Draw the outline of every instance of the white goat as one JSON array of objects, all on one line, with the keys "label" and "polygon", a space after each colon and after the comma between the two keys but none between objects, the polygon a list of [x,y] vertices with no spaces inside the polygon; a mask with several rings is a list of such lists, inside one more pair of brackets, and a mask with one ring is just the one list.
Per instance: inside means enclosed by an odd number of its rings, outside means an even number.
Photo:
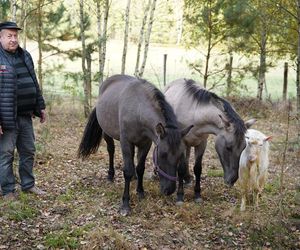
[{"label": "white goat", "polygon": [[249,193],[253,194],[253,199],[255,199],[256,206],[258,206],[258,200],[261,193],[264,187],[265,182],[267,178],[268,169],[269,161],[268,155],[269,149],[269,142],[267,141],[271,139],[270,135],[269,138],[259,131],[252,129],[248,129],[246,135],[246,147],[241,154],[240,158],[239,167],[239,178],[238,182],[241,190],[242,197],[240,210],[244,211],[246,207],[246,198]]}]

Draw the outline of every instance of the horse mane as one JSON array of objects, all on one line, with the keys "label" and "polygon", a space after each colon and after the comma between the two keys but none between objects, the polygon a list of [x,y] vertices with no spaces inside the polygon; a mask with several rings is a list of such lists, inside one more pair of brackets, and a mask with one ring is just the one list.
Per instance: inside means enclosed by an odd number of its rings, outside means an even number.
[{"label": "horse mane", "polygon": [[185,79],[185,89],[187,93],[191,95],[198,104],[206,104],[211,103],[214,105],[223,112],[224,112],[229,122],[234,124],[236,129],[235,133],[237,136],[242,138],[245,134],[247,129],[244,122],[238,114],[233,108],[229,102],[224,99],[220,97],[214,93],[207,90],[199,87],[195,81],[191,79]]},{"label": "horse mane", "polygon": [[168,129],[167,134],[169,135],[167,138],[168,143],[170,146],[174,146],[174,150],[180,142],[181,140],[181,133],[178,132],[179,125],[178,124],[177,118],[170,104],[167,102],[163,93],[151,83],[144,79],[139,79],[139,80],[143,85],[146,88],[147,92],[152,100],[154,101],[156,108],[160,110],[165,120],[165,127]]}]

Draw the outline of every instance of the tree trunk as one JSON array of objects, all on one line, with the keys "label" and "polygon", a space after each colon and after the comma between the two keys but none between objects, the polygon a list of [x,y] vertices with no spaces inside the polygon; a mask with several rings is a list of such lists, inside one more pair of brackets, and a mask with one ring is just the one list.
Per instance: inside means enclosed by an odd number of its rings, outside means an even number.
[{"label": "tree trunk", "polygon": [[286,61],[284,64],[284,77],[283,92],[283,101],[286,101],[287,99],[287,93],[288,77],[288,64]]},{"label": "tree trunk", "polygon": [[42,12],[43,0],[39,0],[38,3],[38,24],[37,31],[38,49],[38,79],[41,91],[42,93],[43,91],[43,81],[42,56],[42,48],[43,44],[42,33],[43,28],[42,17],[43,13]]},{"label": "tree trunk", "polygon": [[17,5],[16,0],[12,0],[11,3],[10,7],[11,15],[11,21],[16,22],[16,9]]},{"label": "tree trunk", "polygon": [[104,10],[103,23],[103,27],[101,30],[101,17],[100,4],[101,3],[97,2],[97,8],[98,32],[98,38],[99,56],[99,86],[102,84],[104,76],[104,71],[106,55],[106,51],[107,33],[107,27],[109,11],[109,0],[105,0],[104,3]]},{"label": "tree trunk", "polygon": [[96,3],[96,9],[97,23],[98,41],[98,50],[99,74],[99,88],[103,80],[103,72],[101,71],[102,67],[101,68],[102,62],[102,15],[101,11],[100,0],[98,0]]},{"label": "tree trunk", "polygon": [[182,37],[183,27],[184,5],[184,1],[180,0],[174,0],[175,9],[176,19],[176,28],[177,34],[176,45],[179,45],[181,42]]},{"label": "tree trunk", "polygon": [[212,46],[212,31],[211,14],[211,2],[209,2],[209,6],[210,5],[208,8],[209,12],[208,19],[209,17],[208,24],[209,31],[208,36],[208,40],[207,51],[205,64],[205,68],[203,76],[203,85],[205,89],[207,87],[207,83],[209,75],[208,76],[209,64]]},{"label": "tree trunk", "polygon": [[141,67],[139,71],[139,77],[142,77],[144,72],[145,67],[147,59],[147,55],[150,41],[151,32],[154,18],[154,14],[157,0],[153,0],[152,4],[151,9],[149,20],[147,34],[146,33],[145,43],[144,54],[143,61]]},{"label": "tree trunk", "polygon": [[139,65],[141,49],[144,39],[144,33],[145,27],[147,20],[148,14],[151,4],[151,0],[149,0],[145,10],[140,32],[139,41],[137,47],[137,56],[135,70],[134,74],[135,76],[139,76]]},{"label": "tree trunk", "polygon": [[86,79],[87,87],[88,98],[89,108],[91,107],[92,91],[92,79],[91,81],[92,76],[92,72],[91,68],[92,58],[91,56],[93,52],[93,47],[90,43],[90,45],[88,45],[86,51],[86,55],[87,75]]},{"label": "tree trunk", "polygon": [[227,65],[228,72],[227,81],[227,87],[226,94],[228,98],[231,94],[232,90],[232,73],[233,57],[232,52],[229,52],[229,61]]},{"label": "tree trunk", "polygon": [[298,38],[297,57],[297,73],[296,80],[297,98],[297,116],[298,142],[300,141],[300,0],[297,0],[297,6],[298,24]]},{"label": "tree trunk", "polygon": [[267,33],[266,28],[264,23],[263,26],[261,33],[260,55],[259,76],[258,83],[257,99],[262,100],[263,87],[266,85],[265,75],[266,71],[266,55]]},{"label": "tree trunk", "polygon": [[21,26],[23,30],[22,33],[22,46],[25,50],[26,49],[26,45],[27,39],[26,35],[27,31],[27,12],[28,0],[23,0],[22,3],[22,7],[21,16],[24,17],[24,18],[21,23]]},{"label": "tree trunk", "polygon": [[126,57],[127,52],[128,38],[129,28],[129,24],[130,8],[131,0],[128,0],[127,3],[126,11],[125,16],[125,23],[124,40],[123,51],[122,58],[122,62],[121,73],[123,74],[125,73]]},{"label": "tree trunk", "polygon": [[83,79],[84,97],[84,114],[87,118],[90,112],[89,99],[88,87],[87,78],[87,71],[85,63],[86,59],[86,47],[85,42],[84,23],[84,0],[80,0],[80,30],[81,34],[82,50],[82,63]]}]

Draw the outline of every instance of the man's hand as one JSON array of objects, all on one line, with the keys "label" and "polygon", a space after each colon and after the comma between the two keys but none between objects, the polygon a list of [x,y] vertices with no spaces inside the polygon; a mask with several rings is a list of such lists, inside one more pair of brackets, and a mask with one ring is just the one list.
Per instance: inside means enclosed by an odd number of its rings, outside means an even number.
[{"label": "man's hand", "polygon": [[41,110],[41,113],[40,122],[43,123],[46,121],[46,114],[45,110]]},{"label": "man's hand", "polygon": [[3,135],[3,133],[1,125],[0,126],[0,135]]}]

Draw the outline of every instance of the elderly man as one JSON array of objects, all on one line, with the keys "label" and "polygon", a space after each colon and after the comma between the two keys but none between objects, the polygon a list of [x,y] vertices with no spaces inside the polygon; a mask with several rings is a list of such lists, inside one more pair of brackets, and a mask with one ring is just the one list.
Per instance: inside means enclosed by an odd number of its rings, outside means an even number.
[{"label": "elderly man", "polygon": [[19,46],[18,39],[18,32],[20,29],[15,22],[4,22],[0,24],[0,181],[2,193],[4,199],[13,199],[16,197],[15,178],[13,171],[14,152],[16,148],[19,155],[19,173],[22,191],[29,192],[39,195],[44,195],[45,192],[36,187],[33,171],[35,152],[35,140],[32,122],[32,117],[36,116],[40,117],[40,123],[45,122],[45,103],[41,93],[35,73],[32,58],[30,54]]}]

